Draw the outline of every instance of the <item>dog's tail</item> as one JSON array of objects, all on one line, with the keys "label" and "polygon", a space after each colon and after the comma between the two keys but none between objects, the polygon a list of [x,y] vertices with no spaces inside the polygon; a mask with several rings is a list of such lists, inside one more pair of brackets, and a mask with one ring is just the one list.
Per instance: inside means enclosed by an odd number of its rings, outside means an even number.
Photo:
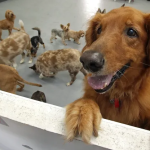
[{"label": "dog's tail", "polygon": [[19,75],[17,71],[15,75],[17,75],[15,77],[17,81],[30,85],[35,86],[42,87],[42,85],[34,83],[29,82],[24,80],[24,79],[19,76]]},{"label": "dog's tail", "polygon": [[21,30],[25,31],[24,26],[24,24],[22,20],[19,20],[19,24],[21,28]]},{"label": "dog's tail", "polygon": [[38,31],[38,35],[40,38],[41,34],[41,30],[37,27],[35,27],[31,29],[36,30]]}]

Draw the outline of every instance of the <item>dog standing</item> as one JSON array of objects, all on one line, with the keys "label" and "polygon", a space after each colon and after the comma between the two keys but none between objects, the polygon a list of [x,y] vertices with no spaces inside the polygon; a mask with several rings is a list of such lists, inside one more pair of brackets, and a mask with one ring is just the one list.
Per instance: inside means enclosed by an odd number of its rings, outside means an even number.
[{"label": "dog standing", "polygon": [[41,37],[41,30],[37,27],[35,27],[31,29],[39,31],[38,32],[38,36],[35,36],[31,38],[31,45],[32,43],[31,53],[32,57],[36,57],[36,54],[39,47],[39,43],[43,45],[43,48],[45,48],[44,42],[43,41]]},{"label": "dog standing", "polygon": [[23,83],[34,86],[42,87],[42,85],[34,83],[28,82],[21,78],[18,73],[15,69],[11,67],[6,65],[0,64],[0,70],[1,74],[0,83],[0,90],[15,94],[16,92],[16,87],[18,84],[19,88],[17,88],[17,91],[22,91],[24,87],[24,84]]},{"label": "dog standing", "polygon": [[51,35],[50,42],[53,43],[53,41],[52,41],[54,38],[57,39],[56,36],[60,36],[58,37],[62,38],[62,42],[64,45],[68,45],[65,43],[65,39],[67,38],[67,34],[69,30],[70,24],[69,22],[66,26],[65,26],[61,24],[60,26],[62,30],[56,29],[52,29],[51,31]]},{"label": "dog standing", "polygon": [[30,68],[37,72],[41,73],[39,77],[39,78],[43,78],[44,76],[49,77],[55,76],[56,73],[60,71],[63,71],[68,70],[69,73],[71,77],[71,81],[67,83],[67,86],[72,85],[76,78],[76,76],[80,70],[85,76],[86,74],[86,73],[82,66],[81,62],[79,61],[80,57],[80,52],[78,50],[74,49],[60,49],[62,50],[57,50],[53,51],[51,50],[44,53],[38,57],[36,64],[31,67]]},{"label": "dog standing", "polygon": [[12,29],[19,31],[20,29],[15,28],[14,25],[14,21],[16,17],[12,11],[11,10],[7,10],[5,13],[5,17],[6,19],[5,20],[1,20],[0,23],[0,42],[2,40],[1,35],[2,37],[2,30],[8,30],[9,34],[10,35],[12,31]]},{"label": "dog standing", "polygon": [[79,39],[80,41],[80,37],[84,37],[84,31],[83,30],[77,31],[69,30],[67,34],[67,37],[70,42],[70,38],[74,39],[74,41],[78,44],[80,44]]},{"label": "dog standing", "polygon": [[19,23],[21,27],[21,30],[19,32],[15,32],[13,33],[7,38],[1,42],[0,43],[0,59],[2,63],[7,65],[12,66],[15,68],[16,68],[16,65],[14,61],[15,57],[21,54],[22,54],[22,58],[20,62],[21,63],[23,63],[25,58],[25,55],[24,50],[26,49],[30,57],[29,62],[30,63],[32,63],[31,48],[31,44],[29,35],[25,32],[24,25],[22,21],[20,20],[19,19]]}]

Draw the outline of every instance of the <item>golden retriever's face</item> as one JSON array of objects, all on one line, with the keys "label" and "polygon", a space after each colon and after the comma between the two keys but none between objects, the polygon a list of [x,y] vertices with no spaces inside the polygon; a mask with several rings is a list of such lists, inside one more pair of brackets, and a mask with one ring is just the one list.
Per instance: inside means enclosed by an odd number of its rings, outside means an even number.
[{"label": "golden retriever's face", "polygon": [[69,31],[70,23],[69,23],[65,26],[61,24],[60,26],[63,30],[64,31],[66,32]]},{"label": "golden retriever's face", "polygon": [[10,20],[14,20],[16,17],[12,11],[11,10],[7,10],[5,13],[5,15],[6,19]]},{"label": "golden retriever's face", "polygon": [[84,68],[93,74],[93,76],[89,78],[89,84],[97,91],[101,93],[105,92],[110,89],[114,82],[118,79],[124,74],[127,76],[131,71],[131,67],[135,68],[145,62],[146,57],[147,33],[145,26],[146,26],[145,21],[145,15],[141,12],[132,8],[128,7],[120,7],[122,8],[115,9],[106,14],[96,14],[94,18],[90,21],[90,25],[86,33],[86,37],[87,47],[81,57],[81,61],[83,64]]}]

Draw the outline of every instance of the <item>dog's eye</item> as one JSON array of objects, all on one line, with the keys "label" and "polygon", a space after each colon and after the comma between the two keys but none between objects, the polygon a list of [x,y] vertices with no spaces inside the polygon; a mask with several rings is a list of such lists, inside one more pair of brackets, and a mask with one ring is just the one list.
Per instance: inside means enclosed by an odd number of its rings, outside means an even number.
[{"label": "dog's eye", "polygon": [[97,31],[97,34],[100,34],[102,30],[102,27],[99,27]]},{"label": "dog's eye", "polygon": [[127,30],[127,35],[131,37],[137,37],[137,33],[134,29],[130,28]]}]

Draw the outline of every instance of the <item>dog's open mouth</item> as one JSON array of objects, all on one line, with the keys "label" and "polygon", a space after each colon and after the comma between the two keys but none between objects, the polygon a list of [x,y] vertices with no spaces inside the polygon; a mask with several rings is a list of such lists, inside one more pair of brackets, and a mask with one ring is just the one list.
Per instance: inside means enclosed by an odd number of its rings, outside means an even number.
[{"label": "dog's open mouth", "polygon": [[112,74],[106,75],[96,76],[92,76],[88,78],[88,82],[91,87],[97,92],[99,93],[103,93],[109,90],[112,86],[115,81],[120,78],[129,67],[130,65],[130,63],[128,63],[121,68],[121,69],[116,72]]}]

